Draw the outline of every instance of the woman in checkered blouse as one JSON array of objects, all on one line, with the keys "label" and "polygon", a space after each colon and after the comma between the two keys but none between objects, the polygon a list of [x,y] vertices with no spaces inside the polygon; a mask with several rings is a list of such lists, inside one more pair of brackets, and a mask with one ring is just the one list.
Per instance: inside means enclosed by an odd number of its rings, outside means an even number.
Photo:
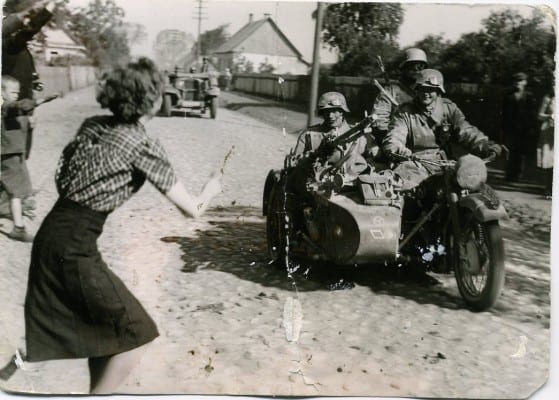
[{"label": "woman in checkered blouse", "polygon": [[128,290],[119,278],[107,267],[98,251],[96,243],[108,214],[122,204],[148,180],[184,212],[194,218],[203,214],[212,198],[221,191],[220,175],[215,175],[209,180],[198,197],[190,195],[178,181],[166,154],[159,142],[147,136],[143,123],[159,109],[164,80],[151,60],[144,58],[106,74],[97,93],[97,99],[103,108],[108,108],[113,114],[92,117],[85,120],[74,139],[65,147],[56,172],[56,185],[60,197],[41,225],[33,244],[25,309],[27,360],[32,361],[73,358],[88,358],[90,374],[90,392],[95,393],[107,393],[112,391],[128,374],[145,350],[146,345],[159,335],[156,325],[138,301]]}]

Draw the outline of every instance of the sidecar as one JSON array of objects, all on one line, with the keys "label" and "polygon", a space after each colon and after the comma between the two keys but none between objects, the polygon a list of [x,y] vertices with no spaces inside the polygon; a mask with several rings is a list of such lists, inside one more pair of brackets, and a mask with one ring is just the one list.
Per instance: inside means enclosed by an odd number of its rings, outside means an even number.
[{"label": "sidecar", "polygon": [[297,191],[297,182],[290,182],[290,174],[285,170],[269,172],[266,180],[263,197],[263,213],[267,218],[267,237],[269,254],[274,260],[281,261],[287,256],[325,260],[341,265],[395,262],[398,256],[398,246],[401,230],[401,219],[403,199],[395,190],[396,183],[393,175],[388,170],[385,174],[373,173],[361,177],[349,185],[343,176],[328,177],[309,186],[304,195]]}]

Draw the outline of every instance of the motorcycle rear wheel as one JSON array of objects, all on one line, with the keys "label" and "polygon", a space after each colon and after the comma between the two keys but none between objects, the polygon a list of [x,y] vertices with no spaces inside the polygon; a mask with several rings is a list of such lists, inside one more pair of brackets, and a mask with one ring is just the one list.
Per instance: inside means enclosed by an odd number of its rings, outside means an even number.
[{"label": "motorcycle rear wheel", "polygon": [[480,222],[470,215],[469,221],[462,228],[462,238],[458,240],[454,239],[453,247],[455,276],[460,293],[464,300],[473,310],[480,311],[487,310],[495,304],[504,284],[505,277],[504,262],[504,245],[501,230],[498,221]]},{"label": "motorcycle rear wheel", "polygon": [[266,218],[266,229],[268,253],[273,262],[278,266],[286,266],[286,250],[288,243],[287,233],[288,231],[286,227],[288,223],[284,197],[280,186],[276,183],[272,188],[269,195]]}]

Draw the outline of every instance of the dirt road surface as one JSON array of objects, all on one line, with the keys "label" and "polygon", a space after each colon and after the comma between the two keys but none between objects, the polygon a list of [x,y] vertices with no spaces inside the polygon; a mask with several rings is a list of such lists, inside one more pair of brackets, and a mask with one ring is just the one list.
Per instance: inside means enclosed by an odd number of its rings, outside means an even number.
[{"label": "dirt road surface", "polygon": [[[452,275],[433,274],[430,279],[417,279],[401,274],[362,270],[325,272],[315,269],[290,276],[270,266],[266,253],[265,221],[261,215],[261,197],[267,170],[281,167],[284,155],[294,142],[292,127],[306,119],[296,111],[245,105],[254,100],[225,93],[226,107],[220,108],[217,120],[182,115],[151,120],[146,129],[161,140],[185,185],[196,193],[213,170],[221,168],[226,154],[234,149],[224,169],[224,190],[206,216],[196,222],[185,218],[149,184],[109,217],[99,244],[107,263],[120,276],[157,322],[160,332],[140,364],[118,390],[122,393],[150,393],[339,396],[400,396],[482,398],[525,398],[546,382],[548,373],[550,306],[550,202],[533,195],[512,191],[500,191],[512,218],[504,225],[507,274],[505,288],[496,308],[478,314],[465,309]],[[85,117],[102,112],[94,102],[92,89],[75,92],[37,109],[38,126],[29,165],[38,204],[36,219],[28,224],[34,232],[57,198],[53,178],[58,157]],[[17,347],[24,348],[23,306],[31,244],[12,242],[0,234],[0,358],[5,365]],[[26,364],[27,370],[18,370],[8,381],[0,381],[3,390],[42,393],[86,393],[89,385],[85,359]],[[283,318],[284,303],[290,298],[301,302],[302,327],[298,342],[287,342]],[[342,279],[355,283],[354,289],[332,291],[327,288]],[[11,221],[0,218],[0,232],[11,230]]]}]

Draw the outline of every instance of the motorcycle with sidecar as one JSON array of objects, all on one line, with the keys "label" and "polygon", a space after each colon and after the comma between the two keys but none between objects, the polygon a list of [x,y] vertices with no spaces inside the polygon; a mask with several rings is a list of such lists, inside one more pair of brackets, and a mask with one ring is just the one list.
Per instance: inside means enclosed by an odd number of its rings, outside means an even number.
[{"label": "motorcycle with sidecar", "polygon": [[[263,213],[266,218],[267,241],[269,254],[276,263],[287,264],[293,259],[324,260],[342,266],[366,265],[372,267],[381,264],[418,266],[438,272],[454,272],[460,294],[469,307],[477,311],[486,310],[495,304],[504,284],[504,247],[499,221],[508,216],[495,191],[486,183],[487,175],[486,161],[469,154],[455,160],[447,159],[442,150],[436,157],[423,158],[419,154],[402,160],[396,169],[370,164],[367,172],[356,176],[348,176],[340,172],[339,165],[332,165],[324,161],[332,152],[359,137],[374,120],[368,117],[345,133],[333,140],[325,140],[317,150],[301,155],[287,154],[283,169],[270,171],[266,179],[263,196]],[[410,163],[438,171],[415,187],[409,188],[398,167]],[[302,168],[307,171],[303,174],[305,191],[296,189],[302,182],[292,182]]]}]

